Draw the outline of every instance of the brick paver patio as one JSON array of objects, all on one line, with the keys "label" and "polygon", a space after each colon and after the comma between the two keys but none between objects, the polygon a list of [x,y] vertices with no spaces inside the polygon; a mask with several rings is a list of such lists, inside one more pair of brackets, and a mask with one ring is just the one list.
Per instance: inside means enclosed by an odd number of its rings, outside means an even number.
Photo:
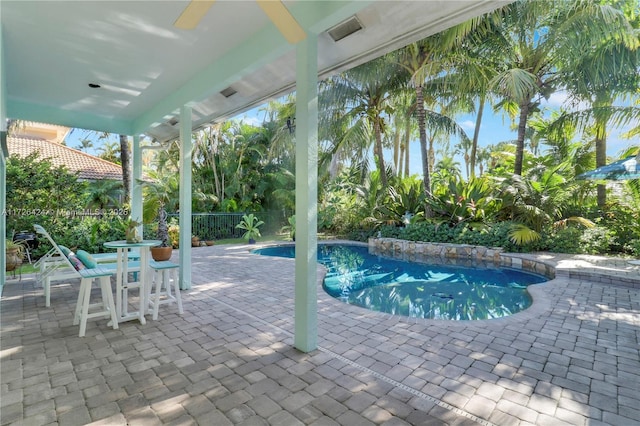
[{"label": "brick paver patio", "polygon": [[155,425],[397,425],[627,425],[640,424],[640,270],[625,261],[600,257],[539,254],[535,257],[559,265],[557,279],[531,287],[535,305],[523,312],[504,319],[470,322],[450,322],[396,317],[349,306],[329,297],[318,287],[319,348],[308,355],[293,349],[293,260],[251,255],[247,246],[229,245],[193,249],[193,288],[182,292],[185,314],[180,316],[175,305],[161,308],[159,320],[142,325],[133,320],[112,331],[103,320],[90,321],[83,339],[71,322],[79,281],[52,286],[50,309],[44,307],[44,297],[32,278],[7,281],[1,300],[0,370],[1,378],[0,424],[5,425]]}]

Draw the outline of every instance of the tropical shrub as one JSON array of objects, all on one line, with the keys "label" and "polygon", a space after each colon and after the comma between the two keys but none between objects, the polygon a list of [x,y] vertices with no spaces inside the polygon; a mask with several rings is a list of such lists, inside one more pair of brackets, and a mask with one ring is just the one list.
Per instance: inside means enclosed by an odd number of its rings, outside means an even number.
[{"label": "tropical shrub", "polygon": [[408,213],[414,218],[422,217],[424,214],[425,195],[422,180],[413,177],[409,177],[400,181],[395,185],[389,185],[387,189],[387,197],[384,203],[377,205],[374,214],[377,223],[382,223],[400,225],[404,224],[404,216]]},{"label": "tropical shrub", "polygon": [[443,224],[436,224],[428,222],[420,222],[411,224],[406,227],[384,226],[380,228],[380,234],[382,237],[403,239],[411,241],[463,244],[475,245],[489,247],[502,247],[505,251],[512,252],[526,252],[534,250],[541,250],[544,248],[538,243],[528,244],[519,246],[510,241],[508,235],[513,226],[512,222],[507,221],[505,222],[494,223],[484,227],[480,227],[472,228],[468,226],[462,225],[454,227],[449,227]]},{"label": "tropical shrub", "polygon": [[360,214],[362,208],[355,193],[351,192],[346,188],[335,186],[331,191],[326,192],[318,207],[318,229],[340,235],[347,235],[351,230],[361,228],[361,222],[364,216]]},{"label": "tropical shrub", "polygon": [[572,227],[565,227],[567,228],[558,229],[553,232],[546,235],[543,244],[543,249],[552,252],[582,254],[600,254],[609,252],[610,248],[615,242],[615,237],[606,229],[601,227],[587,228],[587,229]]},{"label": "tropical shrub", "polygon": [[243,214],[242,221],[235,227],[245,231],[242,238],[250,242],[255,239],[261,237],[259,227],[265,223],[252,214]]},{"label": "tropical shrub", "polygon": [[637,209],[616,202],[612,202],[607,204],[603,210],[595,209],[591,212],[587,213],[599,227],[606,228],[615,239],[610,245],[609,250],[614,253],[626,253],[635,255],[638,252],[633,248],[635,244],[634,241],[640,240],[640,230],[638,226],[640,222],[640,214]]},{"label": "tropical shrub", "polygon": [[436,187],[431,198],[427,198],[427,202],[436,220],[451,226],[455,226],[462,223],[466,223],[473,227],[480,226],[486,222],[490,222],[502,206],[500,200],[494,196],[495,192],[494,183],[488,178],[476,178],[466,182],[457,176],[451,176],[446,184]]}]

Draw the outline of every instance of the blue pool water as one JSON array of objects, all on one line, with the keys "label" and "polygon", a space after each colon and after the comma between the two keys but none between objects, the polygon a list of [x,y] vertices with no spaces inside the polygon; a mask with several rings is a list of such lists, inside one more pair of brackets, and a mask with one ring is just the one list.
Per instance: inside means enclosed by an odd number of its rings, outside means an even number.
[{"label": "blue pool water", "polygon": [[[532,300],[525,288],[529,285],[547,281],[546,277],[518,270],[476,265],[470,266],[448,265],[433,263],[412,262],[370,254],[367,247],[347,244],[323,244],[318,246],[318,261],[328,269],[323,285],[324,290],[333,297],[347,303],[378,311],[411,317],[448,320],[478,320],[505,317],[530,307]],[[255,254],[295,258],[294,246],[277,246],[254,250]]]}]

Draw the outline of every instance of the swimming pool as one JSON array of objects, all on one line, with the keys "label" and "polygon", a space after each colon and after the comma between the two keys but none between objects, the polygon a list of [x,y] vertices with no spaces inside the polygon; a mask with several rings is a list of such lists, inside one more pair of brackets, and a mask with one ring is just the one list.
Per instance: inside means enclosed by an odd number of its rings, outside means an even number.
[{"label": "swimming pool", "polygon": [[[526,289],[528,285],[547,281],[547,277],[518,270],[494,267],[488,264],[475,264],[471,267],[439,264],[439,259],[433,259],[433,263],[412,262],[370,254],[368,247],[348,244],[320,244],[318,248],[318,261],[328,269],[322,286],[329,295],[346,303],[377,311],[417,318],[452,320],[478,320],[505,317],[523,310],[531,305],[532,300]],[[255,254],[294,258],[295,246],[275,246],[254,250]]]}]

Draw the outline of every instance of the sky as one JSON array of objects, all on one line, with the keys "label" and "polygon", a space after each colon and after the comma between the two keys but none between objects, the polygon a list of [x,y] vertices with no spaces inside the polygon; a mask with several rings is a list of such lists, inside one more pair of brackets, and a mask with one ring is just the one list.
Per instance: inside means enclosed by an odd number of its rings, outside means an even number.
[{"label": "sky", "polygon": [[[479,148],[505,141],[515,140],[517,136],[516,130],[511,130],[510,118],[503,114],[497,114],[493,112],[491,107],[487,106],[484,112],[478,142]],[[640,139],[636,138],[632,140],[622,139],[620,135],[629,129],[613,130],[607,140],[607,155],[612,158],[618,158],[621,152],[632,145],[640,145]],[[411,141],[410,162],[410,174],[422,175],[422,169],[419,142],[417,139]],[[261,126],[266,113],[260,111],[264,106],[260,106],[235,117],[234,120],[242,120],[249,125]],[[475,124],[475,115],[469,114],[458,117],[456,121],[467,133],[469,137],[473,136]],[[556,93],[542,106],[549,110],[557,110],[565,103],[566,97],[560,93]],[[80,141],[89,133],[80,129],[75,129],[67,139],[67,145],[73,148],[78,148]],[[94,148],[89,150],[89,154],[98,155],[101,142],[96,140]],[[463,175],[465,175],[463,158],[460,154],[456,159],[460,166]],[[391,150],[386,150],[385,159],[388,163],[392,158]],[[119,142],[117,135],[111,135],[110,141]],[[453,146],[457,141],[452,141]],[[545,150],[543,145],[540,150]]]},{"label": "sky", "polygon": [[[512,125],[510,118],[506,114],[494,113],[491,106],[486,106],[483,115],[478,142],[479,148],[505,141],[513,141],[517,139],[517,131],[511,129]],[[640,139],[636,138],[632,140],[621,138],[621,134],[630,128],[611,131],[607,141],[607,156],[617,159],[622,151],[633,145],[640,145]],[[422,175],[422,169],[419,140],[415,139],[411,141],[410,162],[410,174]],[[542,107],[549,113],[554,110],[559,110],[567,101],[566,95],[562,93],[553,93],[548,100],[542,103]],[[469,137],[473,137],[476,117],[474,113],[458,116],[456,121],[465,131]],[[259,126],[264,118],[264,113],[259,112],[261,107],[252,110],[239,115],[235,119],[241,119],[246,123]],[[466,175],[463,157],[459,154],[456,159],[460,166],[463,176]],[[391,150],[385,150],[385,161],[391,161],[393,157]],[[579,105],[578,108],[583,109],[587,105]],[[458,141],[451,141],[453,146]],[[546,149],[542,145],[541,150]]]}]

